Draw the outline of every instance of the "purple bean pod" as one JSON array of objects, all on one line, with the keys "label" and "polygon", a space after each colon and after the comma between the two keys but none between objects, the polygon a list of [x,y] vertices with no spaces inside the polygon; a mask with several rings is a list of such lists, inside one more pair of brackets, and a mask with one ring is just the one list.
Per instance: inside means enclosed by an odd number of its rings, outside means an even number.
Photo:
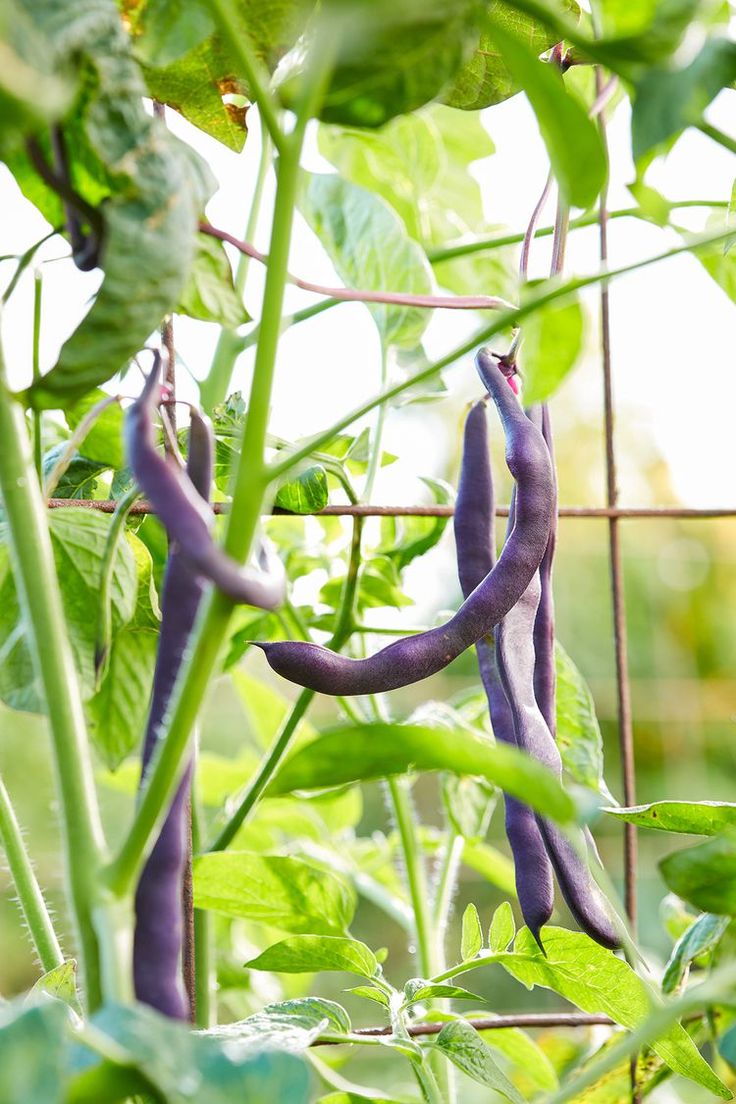
[{"label": "purple bean pod", "polygon": [[392,643],[367,659],[352,659],[310,642],[294,641],[255,644],[264,651],[273,670],[291,681],[318,692],[340,696],[380,693],[418,682],[442,670],[461,653],[491,631],[523,593],[544,555],[552,522],[552,475],[549,453],[539,430],[529,422],[493,355],[482,351],[476,361],[498,410],[506,436],[506,462],[517,483],[517,523],[496,565],[470,594],[456,614],[442,626]]},{"label": "purple bean pod", "polygon": [[[455,508],[454,523],[459,578],[463,594],[466,598],[490,571],[495,563],[495,508],[489,452],[485,403],[479,402],[472,407],[466,419],[461,471]],[[505,828],[514,860],[516,888],[524,921],[538,942],[540,930],[552,915],[554,896],[552,868],[533,812],[528,806],[505,793]],[[516,745],[513,717],[500,679],[492,639],[484,638],[475,643],[481,679],[487,697],[494,735],[503,742]]]},{"label": "purple bean pod", "polygon": [[[536,701],[534,689],[535,657],[533,645],[533,634],[541,593],[541,582],[537,571],[524,594],[496,630],[496,658],[501,679],[512,714],[518,746],[561,778],[562,764],[558,747]],[[551,821],[537,815],[537,822],[564,898],[578,925],[597,942],[613,949],[620,945],[619,937],[607,910],[605,901],[577,849]]]},{"label": "purple bean pod", "polygon": [[556,546],[557,526],[557,488],[552,434],[549,410],[546,403],[528,410],[528,415],[540,428],[549,450],[552,463],[554,486],[555,513],[547,548],[539,568],[541,588],[540,602],[535,620],[533,638],[536,658],[534,676],[534,686],[537,703],[553,737],[556,737],[556,703],[555,634],[554,604],[552,584],[552,569]]},{"label": "purple bean pod", "polygon": [[[171,539],[176,542],[196,572],[203,576],[234,601],[270,610],[278,607],[285,597],[285,574],[274,562],[269,572],[239,565],[217,546],[211,535],[214,514],[207,500],[198,495],[189,475],[181,469],[175,458],[162,455],[156,448],[153,415],[164,394],[160,381],[161,356],[157,352],[154,366],[139,397],[125,413],[125,438],[128,461],[141,489],[151,503]],[[210,435],[211,430],[202,418],[195,433]]]},{"label": "purple bean pod", "polygon": [[[153,848],[147,860],[138,884],[135,898],[134,981],[136,998],[172,1019],[189,1020],[190,1012],[181,974],[184,928],[182,885],[188,846],[188,807],[191,785],[192,763],[190,759]],[[142,755],[142,782],[154,752],[159,730],[169,705],[177,677],[199,608],[205,581],[176,542],[171,541],[162,594],[162,620],[149,714]],[[212,436],[208,422],[192,409],[190,425],[187,472],[196,493],[208,502],[212,476]]]}]

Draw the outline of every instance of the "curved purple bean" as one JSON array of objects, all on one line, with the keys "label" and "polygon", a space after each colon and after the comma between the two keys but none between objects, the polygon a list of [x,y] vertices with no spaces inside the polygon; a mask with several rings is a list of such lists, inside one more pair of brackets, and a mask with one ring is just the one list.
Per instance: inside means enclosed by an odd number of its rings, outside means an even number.
[{"label": "curved purple bean", "polygon": [[[488,446],[487,420],[484,402],[479,402],[472,407],[466,418],[461,469],[455,508],[454,525],[459,580],[465,598],[493,568],[495,560],[495,506]],[[540,930],[550,918],[553,910],[554,894],[552,869],[534,813],[528,806],[505,793],[505,828],[514,861],[517,894],[525,923],[538,942]],[[492,640],[485,638],[475,643],[481,679],[487,697],[494,735],[503,742],[516,745],[513,717],[500,679]]]},{"label": "curved purple bean", "polygon": [[[541,594],[541,582],[537,571],[523,595],[496,630],[496,657],[500,676],[513,716],[517,745],[561,778],[562,764],[557,745],[537,704],[534,691],[535,654],[532,644],[534,626]],[[606,909],[605,901],[578,851],[553,823],[537,815],[537,822],[564,898],[580,928],[602,945],[613,948],[621,944],[614,925]]]},{"label": "curved purple bean", "polygon": [[268,643],[253,642],[263,650],[272,669],[291,681],[318,692],[333,695],[349,695],[379,693],[415,683],[439,671],[491,630],[520,597],[539,565],[547,545],[552,519],[552,475],[549,453],[540,432],[527,419],[496,360],[490,353],[482,351],[476,359],[498,410],[506,436],[506,462],[517,483],[517,523],[495,567],[470,594],[456,614],[442,626],[393,643],[367,659],[350,659],[321,646],[303,641]]},{"label": "curved purple bean", "polygon": [[547,403],[529,410],[529,415],[540,428],[549,450],[553,469],[555,504],[555,514],[546,551],[540,565],[541,596],[534,625],[533,636],[536,660],[534,674],[534,686],[537,703],[553,737],[556,737],[556,677],[554,648],[555,636],[554,605],[552,585],[552,570],[556,544],[557,526],[556,516],[557,506],[557,491],[551,423]]},{"label": "curved purple bean", "polygon": [[[208,502],[197,494],[190,478],[171,457],[160,454],[156,447],[152,415],[162,399],[160,376],[161,356],[157,353],[153,368],[139,397],[126,412],[125,437],[128,462],[143,492],[154,507],[170,538],[177,543],[196,571],[211,581],[232,600],[270,610],[278,607],[285,597],[285,577],[282,568],[269,573],[237,564],[212,540],[211,529],[214,517]],[[206,422],[201,417],[194,434],[210,433]]]},{"label": "curved purple bean", "polygon": [[[182,885],[188,847],[188,805],[191,786],[192,763],[191,758],[140,878],[135,896],[134,979],[136,998],[169,1017],[182,1020],[189,1019],[190,1011],[182,983],[181,968],[184,934]],[[204,588],[204,580],[178,545],[171,541],[162,594],[162,619],[151,701],[142,755],[142,782],[155,749],[158,732],[167,710],[185,651],[195,622]],[[187,473],[194,488],[204,501],[208,501],[212,477],[213,442],[209,423],[192,409],[190,422]]]}]

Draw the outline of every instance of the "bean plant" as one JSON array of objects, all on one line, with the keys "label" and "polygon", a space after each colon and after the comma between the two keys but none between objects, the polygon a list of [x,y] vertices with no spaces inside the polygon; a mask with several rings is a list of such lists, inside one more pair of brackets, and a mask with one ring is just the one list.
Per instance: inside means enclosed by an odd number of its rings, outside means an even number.
[{"label": "bean plant", "polygon": [[[736,140],[705,119],[711,100],[736,81],[736,45],[729,37],[730,4],[707,0],[578,3],[574,0],[137,0],[1,0],[0,155],[21,192],[49,224],[45,237],[2,259],[4,315],[26,324],[34,353],[29,379],[8,340],[0,357],[0,477],[1,513],[0,694],[5,710],[45,717],[63,859],[63,904],[52,911],[10,793],[0,778],[0,844],[38,970],[33,988],[0,1004],[0,1101],[78,1104],[120,1101],[406,1102],[711,1100],[731,1098],[736,1076],[733,934],[736,805],[698,800],[619,805],[617,779],[604,780],[602,740],[589,687],[554,632],[557,489],[550,403],[582,348],[583,288],[601,293],[603,357],[610,357],[607,287],[630,272],[688,252],[733,297],[730,197],[670,201],[646,176],[689,127],[733,153]],[[347,302],[364,303],[378,332],[377,390],[358,405],[288,441],[273,431],[280,336]],[[381,440],[386,422],[407,406],[453,420],[456,391],[475,396],[456,438],[458,484],[424,478],[425,509],[367,522],[378,473],[396,460]],[[525,95],[547,152],[549,177],[525,227],[494,227],[472,167],[489,155],[494,105]],[[662,861],[669,960],[657,966],[595,844],[599,826],[702,836]],[[52,303],[43,296],[46,265],[61,253],[100,280],[82,319],[47,365],[40,354]],[[198,130],[236,155],[260,134],[260,159],[241,226],[221,226],[212,214],[216,186]],[[424,613],[424,626],[403,614],[412,573],[437,560],[439,542],[456,552],[455,609]],[[608,211],[607,124],[616,111],[630,120],[632,206]],[[606,263],[608,223],[623,218],[663,228],[661,250],[619,268]],[[296,218],[311,228],[339,279],[335,287],[313,282],[291,237]],[[565,274],[567,235],[598,224],[602,263],[586,274]],[[238,746],[200,738],[198,724],[223,699],[238,700]],[[424,334],[434,315],[465,311],[466,334],[437,358]],[[184,315],[218,333],[211,364],[197,364],[179,333]],[[551,236],[550,278],[530,280],[530,259]],[[703,232],[682,229],[679,210],[706,207]],[[460,909],[457,884],[470,871],[483,889]],[[286,286],[309,292],[307,307],[287,313]],[[197,402],[182,402],[184,365],[197,377]],[[459,695],[441,673],[454,661],[467,678]],[[505,537],[495,519],[511,487]],[[344,349],[345,396],[352,384],[351,348]],[[34,288],[28,319],[18,289]],[[317,150],[329,171],[306,170]],[[266,273],[258,295],[246,277]],[[423,458],[401,456],[420,476]]]}]

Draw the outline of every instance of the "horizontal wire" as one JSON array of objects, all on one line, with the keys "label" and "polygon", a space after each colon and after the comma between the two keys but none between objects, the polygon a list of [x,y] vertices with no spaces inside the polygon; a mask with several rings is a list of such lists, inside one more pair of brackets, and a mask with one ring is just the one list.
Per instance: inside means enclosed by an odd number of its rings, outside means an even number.
[{"label": "horizontal wire", "polygon": [[[632,507],[618,506],[606,507],[572,506],[561,506],[558,512],[559,518],[580,518],[603,519],[617,518],[632,519],[657,519],[668,518],[684,520],[714,519],[736,517],[736,507],[693,508],[672,506]],[[398,505],[346,504],[327,506],[321,510],[300,515],[277,507],[272,513],[281,516],[315,516],[406,517],[451,518],[455,509],[449,505]],[[116,500],[56,499],[47,500],[49,509],[72,508],[89,509],[104,513],[113,513],[117,505]],[[147,501],[139,501],[133,505],[130,511],[131,515],[143,515],[156,513]],[[228,514],[231,503],[217,502],[212,504],[215,514]],[[498,516],[508,517],[508,506],[502,506],[497,509]]]}]

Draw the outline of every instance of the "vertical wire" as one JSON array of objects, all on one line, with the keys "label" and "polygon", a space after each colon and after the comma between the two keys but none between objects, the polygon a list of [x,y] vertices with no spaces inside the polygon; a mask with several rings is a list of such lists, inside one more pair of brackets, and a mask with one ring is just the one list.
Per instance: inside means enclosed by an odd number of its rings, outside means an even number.
[{"label": "vertical wire", "polygon": [[[636,804],[635,763],[628,658],[624,580],[619,517],[609,517],[608,524],[610,577],[614,628],[618,731],[624,803],[628,806]],[[600,284],[600,315],[603,385],[607,506],[611,508],[618,505],[618,486],[615,445],[609,286],[607,280]],[[638,843],[636,826],[624,823],[624,903],[632,933],[636,939]],[[607,203],[608,185],[606,181],[599,200],[599,253],[602,266],[606,266],[608,259],[608,220]],[[637,1059],[634,1055],[630,1065],[631,1103],[641,1104],[636,1084]],[[608,146],[604,111],[598,113],[598,125],[605,152],[608,157]],[[596,87],[598,98],[602,95],[604,87],[600,68],[596,66]]]}]

